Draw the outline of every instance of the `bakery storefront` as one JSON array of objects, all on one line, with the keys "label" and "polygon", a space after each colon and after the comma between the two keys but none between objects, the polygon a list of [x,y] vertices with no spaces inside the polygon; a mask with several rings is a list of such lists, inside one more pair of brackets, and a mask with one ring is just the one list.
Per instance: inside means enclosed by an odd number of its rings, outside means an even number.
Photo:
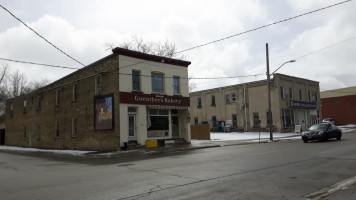
[{"label": "bakery storefront", "polygon": [[171,139],[180,138],[184,139],[188,142],[190,142],[190,122],[188,109],[190,104],[189,97],[177,96],[158,95],[152,94],[134,93],[120,92],[120,146],[123,146],[125,142],[129,142],[134,141],[142,145],[145,145],[146,140],[165,139]]}]

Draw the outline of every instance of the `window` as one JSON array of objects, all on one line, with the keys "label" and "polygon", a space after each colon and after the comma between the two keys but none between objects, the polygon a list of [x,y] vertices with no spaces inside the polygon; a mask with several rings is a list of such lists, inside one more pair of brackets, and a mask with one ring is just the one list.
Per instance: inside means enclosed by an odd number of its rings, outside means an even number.
[{"label": "window", "polygon": [[55,137],[58,138],[60,137],[60,131],[59,127],[59,123],[56,119],[55,124]]},{"label": "window", "polygon": [[293,99],[293,88],[289,88],[289,96],[292,101]]},{"label": "window", "polygon": [[169,110],[161,110],[151,109],[153,110],[149,110],[150,118],[150,127],[147,129],[150,130],[169,130]]},{"label": "window", "polygon": [[197,125],[198,123],[198,117],[195,117],[194,120],[194,124]]},{"label": "window", "polygon": [[11,104],[10,107],[10,116],[13,116],[13,104]]},{"label": "window", "polygon": [[72,137],[77,137],[77,118],[73,117],[75,118],[72,118]]},{"label": "window", "polygon": [[25,125],[24,130],[24,137],[26,140],[27,136],[27,127]]},{"label": "window", "polygon": [[202,106],[201,102],[201,98],[200,97],[196,100],[198,100],[197,105],[198,108],[201,108]]},{"label": "window", "polygon": [[294,126],[294,113],[293,109],[281,109],[281,113],[283,126],[285,128],[293,128]]},{"label": "window", "polygon": [[96,77],[95,75],[95,95],[99,95],[101,93],[102,89],[102,79],[101,75],[97,75]]},{"label": "window", "polygon": [[236,114],[232,114],[232,121],[233,127],[237,127],[237,115]]},{"label": "window", "polygon": [[266,115],[267,119],[266,117],[267,121],[267,126],[265,127],[269,127],[271,123],[272,125],[273,121],[271,120],[272,116],[272,112],[269,116],[269,112],[267,110]]},{"label": "window", "polygon": [[311,93],[312,92],[308,91],[308,100],[311,101]]},{"label": "window", "polygon": [[163,74],[157,73],[152,73],[152,92],[157,93],[162,93],[164,92],[163,83]]},{"label": "window", "polygon": [[56,92],[56,105],[59,105],[60,103],[60,89],[57,89]]},{"label": "window", "polygon": [[315,91],[315,101],[318,101],[317,91],[316,93]]},{"label": "window", "polygon": [[23,112],[26,113],[27,111],[27,102],[28,101],[24,100],[24,108]]},{"label": "window", "polygon": [[236,95],[237,94],[233,93],[231,95],[231,101],[234,101],[232,102],[236,101]]},{"label": "window", "polygon": [[302,100],[303,100],[302,91],[302,89],[299,89],[299,99]]},{"label": "window", "polygon": [[229,103],[230,101],[230,96],[228,95],[226,95],[226,103]]},{"label": "window", "polygon": [[284,87],[282,86],[281,85],[280,90],[281,98],[284,99],[285,97]]},{"label": "window", "polygon": [[211,98],[211,106],[216,106],[215,99],[215,95],[212,95]]},{"label": "window", "polygon": [[217,123],[217,121],[216,116],[212,116],[212,126],[215,127],[216,127]]},{"label": "window", "polygon": [[79,84],[75,83],[73,85],[73,90],[72,99],[73,101],[77,101],[78,99],[78,85]]},{"label": "window", "polygon": [[132,71],[132,90],[135,91],[140,91],[140,71]]},{"label": "window", "polygon": [[37,140],[40,140],[41,136],[41,129],[40,124],[37,124]]},{"label": "window", "polygon": [[260,127],[260,123],[261,121],[259,119],[259,114],[257,113],[253,113],[253,127]]},{"label": "window", "polygon": [[37,105],[36,104],[37,110],[41,110],[41,98],[39,95],[36,99]]},{"label": "window", "polygon": [[180,80],[179,82],[179,77],[173,77],[173,88],[174,86],[173,90],[174,88],[174,93],[175,95],[180,94],[180,89],[179,84]]},{"label": "window", "polygon": [[128,110],[129,113],[136,113],[136,110],[138,110],[134,107],[129,107]]}]

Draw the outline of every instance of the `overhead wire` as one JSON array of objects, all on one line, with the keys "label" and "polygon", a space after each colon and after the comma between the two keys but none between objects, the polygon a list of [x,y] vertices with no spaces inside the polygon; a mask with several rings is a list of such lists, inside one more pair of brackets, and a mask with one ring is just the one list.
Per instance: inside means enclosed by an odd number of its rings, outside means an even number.
[{"label": "overhead wire", "polygon": [[25,26],[32,31],[38,36],[44,40],[49,44],[71,59],[76,62],[83,66],[87,66],[86,65],[82,63],[65,52],[55,45],[49,41],[44,37],[37,32],[33,29],[20,19],[17,17],[10,11],[6,8],[0,4],[0,7],[4,9],[6,11],[11,15]]},{"label": "overhead wire", "polygon": [[[199,45],[182,50],[175,53],[173,54],[178,54],[195,49],[205,46],[215,43],[219,42],[238,36],[261,29],[274,25],[288,21],[304,16],[310,14],[336,6],[352,1],[353,0],[348,0],[341,2],[337,3],[324,7],[314,10],[298,15],[284,19],[268,24],[261,26],[242,32],[232,35],[219,39],[215,40]],[[143,61],[141,62],[140,62],[128,65],[122,66],[119,68],[123,68],[135,65],[141,64],[145,62],[150,62],[148,61]]]},{"label": "overhead wire", "polygon": [[51,67],[59,68],[70,69],[74,69],[78,70],[80,68],[69,67],[54,65],[47,64],[37,63],[27,61],[23,61],[11,59],[4,58],[0,58],[0,60],[4,60],[7,61],[20,63],[27,64],[37,65]]}]

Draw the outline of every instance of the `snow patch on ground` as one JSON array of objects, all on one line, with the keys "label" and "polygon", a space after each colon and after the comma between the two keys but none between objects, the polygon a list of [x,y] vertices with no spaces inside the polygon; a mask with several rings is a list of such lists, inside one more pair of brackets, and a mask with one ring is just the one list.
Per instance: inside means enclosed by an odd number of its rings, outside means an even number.
[{"label": "snow patch on ground", "polygon": [[[238,140],[246,140],[263,139],[269,139],[270,137],[270,133],[266,132],[245,132],[241,133],[237,132],[230,132],[228,133],[210,133],[211,139],[213,141],[219,141]],[[273,133],[273,138],[289,137],[294,136],[299,136],[300,139],[301,134],[299,133]]]},{"label": "snow patch on ground", "polygon": [[35,152],[47,152],[52,153],[63,154],[77,156],[82,156],[88,153],[92,153],[96,151],[87,151],[69,150],[49,150],[41,149],[31,148],[27,148],[11,146],[0,146],[0,150],[5,150],[18,151]]}]

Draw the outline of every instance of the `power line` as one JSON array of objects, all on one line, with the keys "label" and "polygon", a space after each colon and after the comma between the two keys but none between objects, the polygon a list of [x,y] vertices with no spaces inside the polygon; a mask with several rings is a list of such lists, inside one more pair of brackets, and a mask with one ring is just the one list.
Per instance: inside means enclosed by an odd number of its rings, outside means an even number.
[{"label": "power line", "polygon": [[16,19],[19,21],[29,29],[32,31],[38,36],[44,40],[52,46],[68,57],[78,63],[83,66],[87,66],[85,65],[69,55],[59,48],[52,43],[50,42],[45,38],[33,29],[27,25],[27,24],[17,17],[11,12],[3,6],[1,4],[0,7],[1,7]]},{"label": "power line", "polygon": [[[225,40],[238,36],[251,32],[268,27],[274,25],[284,22],[292,20],[303,16],[317,12],[323,10],[336,6],[352,1],[353,0],[348,0],[341,2],[324,7],[311,11],[295,16],[288,18],[275,22],[265,25],[242,32],[232,35],[219,39],[206,43],[192,47],[179,51],[173,54],[177,54],[192,50],[198,48],[202,47]],[[141,62],[140,62],[124,66],[123,66],[119,68],[123,68],[131,66],[140,64],[149,61],[143,61]]]},{"label": "power line", "polygon": [[[295,60],[306,57],[307,56],[317,53],[324,50],[335,46],[345,42],[353,39],[356,38],[356,36],[355,36],[348,38],[338,42],[332,44],[322,48],[308,53],[301,56],[297,57],[291,60]],[[280,64],[273,65],[274,68],[274,66],[278,66],[284,63],[280,63]]]},{"label": "power line", "polygon": [[68,67],[55,65],[45,64],[31,62],[25,61],[14,60],[12,59],[0,58],[0,60],[2,60],[14,62],[26,64],[38,65],[51,67],[60,68],[70,69],[74,69],[78,70],[79,68]]}]

